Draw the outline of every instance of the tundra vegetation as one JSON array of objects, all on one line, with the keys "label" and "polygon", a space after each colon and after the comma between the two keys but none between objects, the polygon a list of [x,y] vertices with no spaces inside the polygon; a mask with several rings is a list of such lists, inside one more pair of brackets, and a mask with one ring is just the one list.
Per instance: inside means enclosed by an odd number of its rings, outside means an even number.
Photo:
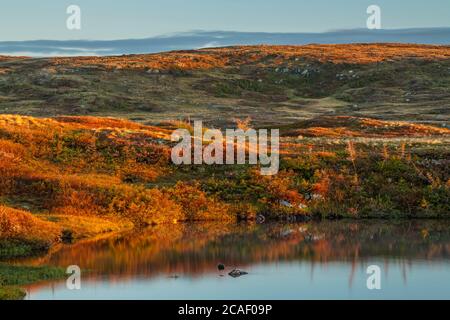
[{"label": "tundra vegetation", "polygon": [[[351,218],[355,219],[450,218],[450,131],[448,127],[448,113],[450,78],[450,51],[448,47],[414,45],[374,44],[368,45],[239,47],[116,57],[94,57],[37,59],[0,57],[0,134],[0,258],[9,260],[39,254],[59,245],[114,232],[153,225],[182,223],[188,221],[254,221],[261,217],[286,221],[298,220]],[[193,129],[190,120],[204,120],[209,128],[280,128],[280,173],[273,176],[262,176],[258,167],[250,165],[175,165],[170,161],[172,131],[179,128]],[[15,287],[33,281],[20,275],[23,270],[44,279],[61,276],[61,270],[45,269],[31,271],[0,264],[0,298],[19,298],[24,293]]]}]

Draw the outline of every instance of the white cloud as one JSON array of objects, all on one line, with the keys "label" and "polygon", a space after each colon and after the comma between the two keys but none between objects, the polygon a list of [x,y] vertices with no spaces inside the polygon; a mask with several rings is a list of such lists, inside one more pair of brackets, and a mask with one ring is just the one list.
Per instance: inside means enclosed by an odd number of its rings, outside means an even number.
[{"label": "white cloud", "polygon": [[220,43],[216,41],[211,41],[213,42],[209,42],[201,46],[196,48],[196,49],[211,48],[216,47],[220,47]]}]

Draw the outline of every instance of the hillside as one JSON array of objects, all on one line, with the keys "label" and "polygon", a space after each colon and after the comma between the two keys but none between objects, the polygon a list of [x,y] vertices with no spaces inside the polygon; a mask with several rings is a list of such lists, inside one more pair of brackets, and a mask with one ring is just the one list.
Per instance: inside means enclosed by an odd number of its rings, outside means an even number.
[{"label": "hillside", "polygon": [[[27,255],[62,241],[70,241],[128,228],[181,221],[220,221],[255,220],[259,214],[269,219],[356,218],[448,218],[450,181],[449,162],[450,47],[417,45],[375,44],[367,45],[256,46],[207,49],[146,55],[34,59],[0,58],[0,256],[12,257]],[[188,120],[201,119],[210,127],[235,127],[240,124],[281,129],[281,171],[274,177],[260,176],[258,168],[250,166],[174,166],[170,160],[170,133],[180,127],[192,129]]]},{"label": "hillside", "polygon": [[325,115],[340,115],[375,118],[385,120],[429,122],[448,126],[450,97],[450,46],[391,44],[354,44],[350,45],[258,46],[217,48],[143,55],[33,59],[0,59],[0,113],[42,116],[75,115],[116,116],[144,123],[156,124],[162,120],[202,119],[212,126],[224,127],[233,124],[236,117],[250,117],[256,126],[288,124]]},{"label": "hillside", "polygon": [[[431,126],[346,117],[323,118],[291,125],[281,129],[281,165],[279,174],[271,177],[261,176],[258,169],[249,165],[219,166],[174,166],[170,159],[170,133],[178,126],[189,126],[185,123],[168,122],[159,127],[142,125],[134,122],[110,118],[80,117],[35,118],[26,116],[2,115],[0,121],[0,256],[28,255],[29,251],[45,248],[58,241],[68,241],[127,228],[180,221],[221,221],[254,220],[259,213],[271,219],[326,217],[379,218],[408,217],[433,218],[448,217],[450,176],[449,168],[450,130]],[[22,247],[11,249],[11,243]]]},{"label": "hillside", "polygon": [[[113,244],[111,234],[151,226],[152,234],[173,250],[172,239],[191,222],[214,222],[226,230],[231,223],[246,221],[250,227],[262,221],[302,222],[319,219],[448,219],[450,215],[450,140],[449,117],[450,95],[450,47],[417,45],[375,44],[369,45],[249,46],[126,56],[30,59],[22,57],[0,57],[0,261],[27,258],[60,248],[60,244],[105,239],[105,244]],[[170,136],[175,128],[186,128],[192,131],[191,120],[202,119],[207,127],[231,128],[246,126],[280,129],[280,167],[277,176],[261,176],[259,166],[241,165],[174,165],[170,159],[171,146]],[[15,267],[0,263],[0,299],[22,298],[26,294],[15,286],[65,276],[64,270],[57,268]],[[161,242],[152,240],[151,251],[139,250],[139,257],[148,257]],[[208,229],[215,241],[222,230]],[[429,241],[425,236],[426,229],[421,229],[420,241]],[[202,230],[205,241],[209,235]]]}]

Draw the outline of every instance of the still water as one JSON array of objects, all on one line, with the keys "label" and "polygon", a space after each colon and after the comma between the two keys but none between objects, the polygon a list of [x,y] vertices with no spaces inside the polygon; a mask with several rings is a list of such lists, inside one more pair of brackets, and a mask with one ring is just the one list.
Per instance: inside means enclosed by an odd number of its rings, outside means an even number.
[{"label": "still water", "polygon": [[[396,222],[364,221],[360,222],[334,221],[325,221],[302,224],[192,224],[154,227],[141,231],[81,242],[64,246],[46,256],[23,262],[27,264],[60,266],[66,268],[71,265],[77,265],[82,269],[80,290],[68,290],[65,280],[56,282],[34,285],[27,288],[27,299],[299,299],[450,299],[450,221],[418,221]],[[367,286],[367,266],[379,265],[381,290],[369,290]],[[234,278],[228,275],[235,267],[249,274]],[[222,271],[216,267],[222,262],[226,269]]]}]

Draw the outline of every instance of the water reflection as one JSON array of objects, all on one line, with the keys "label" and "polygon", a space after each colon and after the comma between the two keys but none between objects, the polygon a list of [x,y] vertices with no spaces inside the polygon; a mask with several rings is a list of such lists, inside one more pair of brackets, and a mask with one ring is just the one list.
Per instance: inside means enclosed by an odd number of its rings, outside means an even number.
[{"label": "water reflection", "polygon": [[[148,299],[152,296],[144,289],[152,287],[152,294],[160,290],[158,297],[181,298],[185,296],[172,297],[166,286],[177,280],[180,287],[175,290],[186,290],[195,298],[195,286],[204,283],[203,292],[211,285],[216,285],[218,277],[228,277],[226,272],[236,267],[251,273],[238,281],[249,284],[249,296],[245,296],[245,284],[242,288],[241,296],[213,296],[217,298],[264,298],[257,289],[259,284],[253,281],[265,282],[277,287],[285,280],[286,284],[280,289],[281,295],[267,296],[267,298],[302,298],[298,295],[286,295],[291,289],[289,279],[317,278],[321,282],[323,277],[339,276],[343,292],[356,288],[363,289],[364,265],[375,262],[381,264],[386,275],[399,278],[398,286],[407,285],[412,266],[418,266],[427,272],[438,266],[443,274],[433,273],[437,277],[445,277],[441,281],[449,281],[450,241],[450,222],[436,221],[383,222],[375,221],[350,222],[345,221],[326,221],[304,224],[225,224],[217,223],[158,226],[137,232],[123,234],[108,238],[81,242],[74,245],[64,246],[44,257],[19,262],[34,265],[51,265],[65,267],[78,264],[82,270],[89,270],[89,278],[108,286],[114,283],[121,289],[110,298],[139,297],[134,295],[140,292]],[[45,284],[28,288],[39,297],[40,290],[50,290],[49,284]],[[217,268],[218,262],[226,265],[226,271],[220,272]],[[327,298],[324,290],[321,296],[319,291],[317,298]],[[131,296],[126,294],[126,290],[134,290]],[[82,295],[77,298],[91,298]],[[199,298],[206,298],[199,293]],[[128,283],[124,288],[119,286]],[[321,287],[316,285],[312,290]],[[60,291],[65,289],[60,285]]]}]

